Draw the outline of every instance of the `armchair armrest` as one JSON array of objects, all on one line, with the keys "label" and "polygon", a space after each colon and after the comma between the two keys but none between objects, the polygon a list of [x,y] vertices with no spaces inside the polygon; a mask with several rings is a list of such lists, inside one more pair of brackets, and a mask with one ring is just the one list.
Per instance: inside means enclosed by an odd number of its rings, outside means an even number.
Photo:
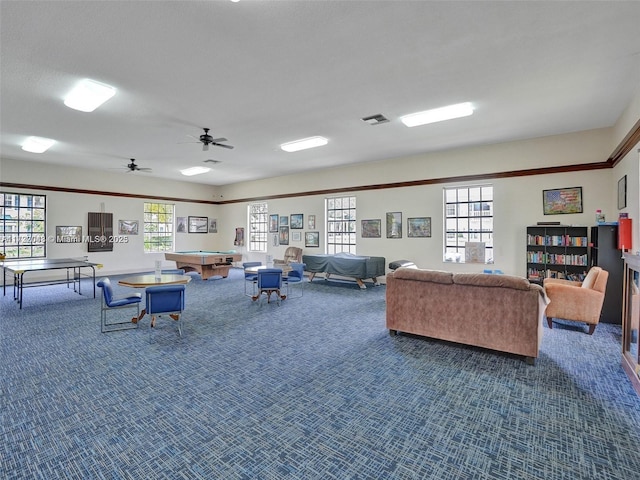
[{"label": "armchair armrest", "polygon": [[547,318],[557,318],[581,321],[592,324],[598,324],[604,297],[604,293],[589,289],[555,282],[545,282],[545,291],[550,301],[546,311]]},{"label": "armchair armrest", "polygon": [[581,287],[582,283],[582,282],[563,279],[551,278],[546,278],[543,280],[543,284],[546,288],[547,285],[554,284],[559,284],[572,286],[577,287]]}]

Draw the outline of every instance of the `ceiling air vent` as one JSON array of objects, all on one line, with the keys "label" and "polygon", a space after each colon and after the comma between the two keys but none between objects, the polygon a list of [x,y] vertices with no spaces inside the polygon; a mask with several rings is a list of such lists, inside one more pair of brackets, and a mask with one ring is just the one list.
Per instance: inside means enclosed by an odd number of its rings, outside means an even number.
[{"label": "ceiling air vent", "polygon": [[376,114],[374,115],[362,118],[362,120],[371,125],[376,125],[389,122],[389,120],[381,114]]}]

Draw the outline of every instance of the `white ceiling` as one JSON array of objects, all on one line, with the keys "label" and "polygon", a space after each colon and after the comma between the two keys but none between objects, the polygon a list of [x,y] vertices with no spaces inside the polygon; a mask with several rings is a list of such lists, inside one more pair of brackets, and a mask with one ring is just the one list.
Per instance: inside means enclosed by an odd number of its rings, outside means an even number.
[{"label": "white ceiling", "polygon": [[[330,1],[13,1],[1,0],[0,152],[3,158],[79,166],[126,174],[124,166],[133,157],[140,166],[153,168],[153,173],[134,173],[218,185],[447,149],[516,140],[612,126],[640,87],[640,2]],[[88,77],[117,87],[118,94],[93,113],[82,113],[65,107],[61,101],[78,80]],[[472,117],[408,129],[398,120],[401,115],[469,100],[477,109]],[[328,137],[329,145],[293,154],[279,150],[280,143],[315,135]],[[19,145],[30,135],[52,138],[59,142],[43,155],[23,152]],[[211,147],[207,153],[190,135],[199,136],[207,126],[214,137],[226,137],[234,150]],[[183,178],[177,170],[203,164],[208,158],[220,161],[209,174]],[[371,127],[360,118],[381,113],[391,122]]]}]

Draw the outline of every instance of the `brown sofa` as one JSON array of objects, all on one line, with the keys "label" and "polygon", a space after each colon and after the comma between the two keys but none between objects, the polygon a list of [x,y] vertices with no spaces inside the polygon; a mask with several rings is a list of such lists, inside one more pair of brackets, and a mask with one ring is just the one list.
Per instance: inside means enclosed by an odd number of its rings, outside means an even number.
[{"label": "brown sofa", "polygon": [[527,279],[508,275],[457,273],[411,268],[400,268],[387,274],[386,299],[386,325],[391,335],[402,332],[445,340],[525,356],[528,363],[533,364],[538,356],[543,332],[542,320],[547,302],[542,286],[530,283]]}]

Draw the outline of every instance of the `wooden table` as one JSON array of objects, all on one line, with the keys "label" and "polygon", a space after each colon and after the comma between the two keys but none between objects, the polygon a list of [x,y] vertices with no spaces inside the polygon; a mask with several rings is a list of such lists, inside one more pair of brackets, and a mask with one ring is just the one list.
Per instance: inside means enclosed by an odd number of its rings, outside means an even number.
[{"label": "wooden table", "polygon": [[[259,270],[272,269],[277,269],[282,271],[283,275],[293,270],[291,266],[287,264],[279,264],[276,266],[268,266],[262,265],[258,266],[246,267],[245,270],[246,273],[254,274],[258,274]],[[279,295],[281,300],[285,300],[287,295],[281,295],[278,289],[277,295]],[[252,296],[252,300],[255,301],[259,298],[260,294]],[[269,300],[270,299],[271,291],[267,292]]]},{"label": "wooden table", "polygon": [[266,266],[262,265],[258,266],[254,266],[245,268],[245,272],[248,273],[257,274],[259,270],[270,268],[278,269],[282,270],[283,274],[283,275],[293,270],[293,269],[290,265],[286,264],[279,264],[276,266]]},{"label": "wooden table", "polygon": [[175,284],[186,284],[191,281],[191,277],[187,275],[169,274],[163,274],[158,277],[153,274],[144,274],[124,278],[118,281],[119,285],[135,288],[144,288],[152,286]]}]

